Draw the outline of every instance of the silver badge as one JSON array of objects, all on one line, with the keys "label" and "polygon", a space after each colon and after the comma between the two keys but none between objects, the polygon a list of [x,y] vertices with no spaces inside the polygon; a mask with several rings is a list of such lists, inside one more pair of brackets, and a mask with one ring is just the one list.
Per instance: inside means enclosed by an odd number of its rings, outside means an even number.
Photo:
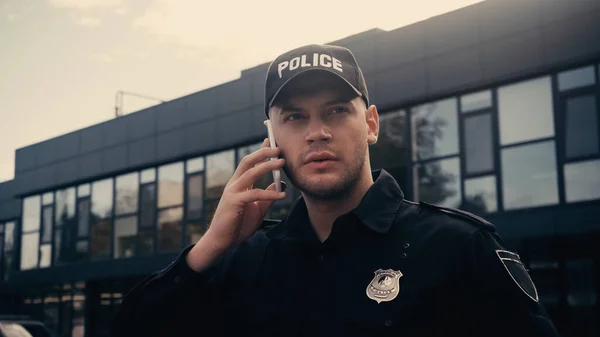
[{"label": "silver badge", "polygon": [[373,279],[367,287],[366,292],[367,296],[378,303],[391,301],[396,298],[400,290],[399,281],[403,274],[399,271],[395,271],[391,269],[384,270],[380,269],[376,271]]}]

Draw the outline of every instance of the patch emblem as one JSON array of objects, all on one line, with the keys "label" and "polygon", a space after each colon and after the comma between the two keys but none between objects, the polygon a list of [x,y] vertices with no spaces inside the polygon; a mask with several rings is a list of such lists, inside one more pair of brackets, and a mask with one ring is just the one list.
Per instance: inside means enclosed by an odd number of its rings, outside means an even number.
[{"label": "patch emblem", "polygon": [[366,292],[367,296],[378,303],[384,302],[388,302],[396,298],[400,290],[399,281],[403,274],[399,271],[395,271],[391,269],[384,270],[380,269],[376,271],[373,279],[367,287]]},{"label": "patch emblem", "polygon": [[513,280],[525,294],[535,302],[539,301],[537,290],[525,267],[521,261],[519,255],[509,251],[503,250],[496,250],[496,254]]}]

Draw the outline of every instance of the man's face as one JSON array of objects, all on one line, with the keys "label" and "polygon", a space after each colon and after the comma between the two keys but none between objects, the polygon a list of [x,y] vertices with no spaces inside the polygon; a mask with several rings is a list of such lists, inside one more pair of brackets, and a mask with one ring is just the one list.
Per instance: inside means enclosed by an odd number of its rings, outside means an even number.
[{"label": "man's face", "polygon": [[378,129],[378,118],[375,106],[368,110],[363,100],[338,78],[322,73],[313,73],[299,76],[286,86],[282,101],[275,104],[281,111],[271,112],[276,142],[286,160],[284,171],[294,185],[309,197],[319,200],[328,200],[341,198],[348,193],[365,174],[370,175],[370,166],[368,160],[368,143],[376,140]]}]

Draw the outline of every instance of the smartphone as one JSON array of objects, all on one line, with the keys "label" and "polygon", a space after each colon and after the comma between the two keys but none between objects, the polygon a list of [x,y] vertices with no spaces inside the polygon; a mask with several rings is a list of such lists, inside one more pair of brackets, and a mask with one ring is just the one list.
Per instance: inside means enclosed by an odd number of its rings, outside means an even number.
[{"label": "smartphone", "polygon": [[[276,147],[276,143],[273,131],[271,121],[267,119],[264,123],[267,128],[269,141],[271,149]],[[272,171],[273,177],[273,179],[276,185],[276,190],[277,192],[281,192],[281,173],[279,169],[277,169]],[[272,158],[269,160],[273,160],[277,158]]]}]

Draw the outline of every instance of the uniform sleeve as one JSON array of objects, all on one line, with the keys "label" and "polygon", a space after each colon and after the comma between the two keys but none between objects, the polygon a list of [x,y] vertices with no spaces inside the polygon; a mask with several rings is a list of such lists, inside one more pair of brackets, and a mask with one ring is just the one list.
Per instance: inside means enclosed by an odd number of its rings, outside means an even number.
[{"label": "uniform sleeve", "polygon": [[113,336],[119,337],[132,336],[184,336],[195,330],[197,336],[202,336],[204,331],[219,331],[218,327],[221,316],[218,298],[219,290],[218,285],[221,263],[217,262],[202,272],[198,273],[191,269],[184,258],[193,246],[191,246],[182,251],[178,258],[166,268],[150,275],[141,281],[129,292],[124,297],[113,326]]},{"label": "uniform sleeve", "polygon": [[468,297],[469,309],[465,314],[469,317],[473,336],[559,336],[549,316],[541,303],[535,285],[517,254],[506,249],[503,242],[496,232],[481,229],[470,237],[468,256],[468,279],[466,293],[472,295]]}]

